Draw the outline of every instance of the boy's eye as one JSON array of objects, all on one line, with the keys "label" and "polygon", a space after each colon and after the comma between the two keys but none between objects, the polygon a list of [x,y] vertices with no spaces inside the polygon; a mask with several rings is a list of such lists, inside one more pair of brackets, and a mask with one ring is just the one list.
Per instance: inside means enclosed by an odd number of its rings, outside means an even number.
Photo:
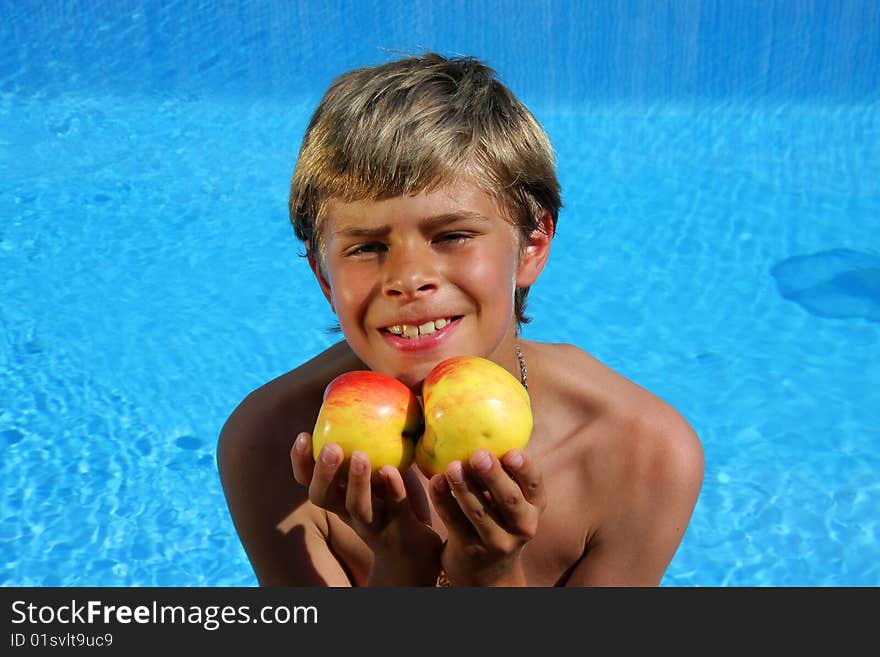
[{"label": "boy's eye", "polygon": [[365,255],[379,252],[385,248],[385,245],[380,243],[368,243],[366,244],[361,244],[348,248],[345,252],[345,256],[352,256]]},{"label": "boy's eye", "polygon": [[441,233],[435,240],[439,242],[462,242],[473,236],[469,233],[461,231],[452,231],[454,232]]}]

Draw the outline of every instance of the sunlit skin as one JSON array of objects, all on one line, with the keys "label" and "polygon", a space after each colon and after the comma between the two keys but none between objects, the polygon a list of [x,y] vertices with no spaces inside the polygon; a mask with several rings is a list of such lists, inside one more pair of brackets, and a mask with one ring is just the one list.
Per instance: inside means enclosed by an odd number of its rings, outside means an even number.
[{"label": "sunlit skin", "polygon": [[[439,362],[458,355],[476,355],[495,361],[516,375],[514,289],[533,284],[543,265],[547,251],[521,243],[516,229],[495,201],[473,185],[461,182],[435,190],[386,200],[347,203],[332,199],[327,203],[322,226],[324,251],[311,257],[313,270],[354,353],[371,369],[394,377],[420,393],[422,381]],[[466,477],[463,461],[454,460],[430,481],[431,500],[449,532],[442,554],[446,569],[477,574],[471,584],[525,584],[518,554],[534,532],[544,500],[540,472],[523,458],[521,450],[513,450],[503,462],[485,450],[476,450],[466,464],[477,480]],[[293,449],[293,463],[298,482],[308,485],[310,501],[345,518],[376,554],[373,583],[397,583],[399,574],[426,582],[436,576],[436,555],[441,548],[441,537],[422,521],[426,504],[415,471],[380,466],[381,484],[370,484],[370,471],[377,468],[363,451],[354,452],[346,474],[340,446],[326,445],[315,463],[305,446],[310,437],[299,437],[300,450]],[[516,512],[475,533],[472,517],[486,514],[485,488],[496,499],[524,499]],[[443,328],[413,341],[392,333],[388,327],[421,325],[436,318],[449,321]],[[546,247],[549,225],[534,237]],[[473,543],[487,543],[475,551]],[[406,549],[415,542],[419,550]]]},{"label": "sunlit skin", "polygon": [[[657,586],[681,540],[700,490],[703,470],[702,451],[696,433],[673,407],[608,367],[577,346],[516,338],[514,288],[534,285],[548,257],[554,228],[549,212],[540,215],[540,228],[523,240],[493,199],[464,182],[411,196],[351,203],[329,200],[321,225],[322,253],[309,252],[312,269],[345,334],[345,339],[249,394],[225,423],[217,452],[221,478],[235,526],[261,585],[350,586],[434,585],[442,569],[453,586]],[[312,435],[326,386],[342,373],[370,369],[397,378],[416,394],[433,366],[447,358],[469,354],[493,360],[518,380],[517,341],[526,359],[533,427],[528,445],[496,456],[480,448],[428,478],[414,464],[402,472],[391,465],[372,463],[364,451],[355,449],[346,461],[341,446],[330,443],[314,453]],[[408,341],[402,326],[426,324],[425,335]]]},{"label": "sunlit skin", "polygon": [[[603,322],[601,311],[588,317],[580,290],[561,277],[544,283],[565,299],[567,341],[549,342],[518,336],[518,292],[534,288],[549,258],[561,201],[551,144],[533,116],[486,67],[472,58],[447,58],[431,53],[341,75],[327,92],[309,124],[291,181],[289,206],[296,235],[305,242],[309,265],[344,334],[342,339],[249,393],[226,420],[218,442],[218,467],[231,518],[260,584],[270,586],[505,586],[654,586],[659,583],[687,528],[702,482],[703,464],[699,438],[675,408],[586,352]],[[424,466],[394,467],[398,455],[378,455],[356,447],[347,428],[339,445],[325,435],[312,440],[327,386],[340,375],[365,370],[393,378],[418,398],[428,415],[429,374],[438,363],[463,355],[491,361],[509,374],[506,387],[522,399],[525,378],[532,425],[524,413],[481,413],[479,397],[481,386],[458,385],[445,391],[457,438],[476,432],[487,439]],[[590,213],[574,210],[562,219],[584,258],[592,258],[583,236],[596,226]],[[362,414],[336,414],[368,442],[378,430]],[[629,291],[591,286],[590,294],[614,298]],[[390,192],[391,185],[429,185],[416,193]],[[650,353],[663,345],[630,345]]]},{"label": "sunlit skin", "polygon": [[[532,284],[539,270],[531,259],[516,256],[522,250],[516,229],[490,197],[468,183],[460,183],[430,192],[384,200],[347,203],[332,199],[327,203],[322,228],[325,239],[320,268],[313,267],[352,350],[371,369],[393,376],[416,390],[432,367],[445,358],[464,354],[479,355],[496,361],[515,372],[514,349],[515,331],[514,288]],[[452,323],[427,340],[411,341],[396,338],[384,329],[394,325],[416,325],[438,318],[455,318]]]}]

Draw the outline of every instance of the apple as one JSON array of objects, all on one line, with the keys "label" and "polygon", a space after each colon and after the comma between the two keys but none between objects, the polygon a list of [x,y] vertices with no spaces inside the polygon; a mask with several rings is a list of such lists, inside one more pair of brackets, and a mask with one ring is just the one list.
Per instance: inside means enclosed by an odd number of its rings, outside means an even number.
[{"label": "apple", "polygon": [[337,376],[325,388],[322,404],[313,432],[313,455],[316,460],[324,445],[331,442],[341,445],[346,461],[354,450],[361,450],[368,455],[373,473],[386,463],[405,471],[413,461],[415,441],[421,432],[422,422],[421,406],[417,397],[406,385],[391,376],[368,370],[356,370]]},{"label": "apple", "polygon": [[415,462],[427,477],[443,472],[449,463],[455,460],[466,462],[473,451],[482,448],[499,457],[512,449],[523,449],[530,439],[533,423],[529,394],[519,381],[505,369],[490,360],[474,356],[460,356],[445,360],[436,365],[424,380],[422,390],[425,432],[415,449]]}]

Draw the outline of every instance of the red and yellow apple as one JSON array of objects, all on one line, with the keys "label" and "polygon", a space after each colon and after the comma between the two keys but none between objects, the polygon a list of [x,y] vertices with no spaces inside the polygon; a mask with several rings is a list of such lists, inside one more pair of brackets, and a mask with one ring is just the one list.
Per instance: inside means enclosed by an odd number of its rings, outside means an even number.
[{"label": "red and yellow apple", "polygon": [[415,449],[415,462],[427,477],[442,473],[451,461],[460,460],[465,463],[475,449],[485,449],[499,458],[509,450],[524,448],[530,439],[533,423],[529,395],[520,382],[504,368],[489,360],[474,356],[461,356],[448,359],[436,365],[424,380],[422,390],[425,430]]},{"label": "red and yellow apple", "polygon": [[316,460],[324,445],[331,442],[341,445],[346,461],[356,449],[367,453],[374,472],[384,465],[389,464],[401,470],[408,468],[413,461],[414,445],[422,427],[422,413],[418,398],[405,384],[390,376],[369,370],[359,370],[345,373],[332,380],[325,389],[323,400],[313,433],[313,453]]}]

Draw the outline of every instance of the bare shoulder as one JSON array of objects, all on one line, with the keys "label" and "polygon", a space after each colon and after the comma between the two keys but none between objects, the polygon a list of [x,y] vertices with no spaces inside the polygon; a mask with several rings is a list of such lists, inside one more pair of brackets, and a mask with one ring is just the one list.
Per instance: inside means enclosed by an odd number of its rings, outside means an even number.
[{"label": "bare shoulder", "polygon": [[[540,379],[549,393],[545,399],[537,389],[533,398],[547,416],[553,416],[544,426],[567,438],[552,452],[561,464],[555,468],[573,471],[561,498],[572,497],[580,502],[570,504],[568,520],[573,524],[584,522],[585,556],[572,572],[569,582],[576,585],[655,585],[660,581],[688,526],[702,485],[704,466],[702,445],[695,431],[682,414],[668,402],[609,367],[581,349],[571,345],[529,343]],[[564,425],[553,424],[566,417]]]},{"label": "bare shoulder", "polygon": [[[568,344],[529,343],[540,364],[540,375],[556,404],[555,412],[570,416],[572,424],[590,436],[591,453],[599,448],[628,462],[634,458],[648,462],[655,475],[702,477],[703,457],[700,441],[692,426],[676,408],[662,398],[609,367],[579,347]],[[658,468],[658,461],[665,467]]]},{"label": "bare shoulder", "polygon": [[265,463],[274,463],[280,450],[288,450],[299,431],[311,431],[317,417],[325,387],[333,377],[349,369],[358,367],[359,363],[345,343],[340,342],[298,367],[270,381],[248,394],[232,412],[222,428],[218,443],[218,464],[224,485],[230,480],[230,475],[244,467],[258,469]]},{"label": "bare shoulder", "polygon": [[233,442],[247,437],[255,424],[266,430],[266,422],[274,428],[298,431],[310,430],[312,426],[296,426],[302,422],[313,423],[315,418],[311,416],[310,410],[319,408],[324,389],[331,379],[346,371],[363,366],[344,342],[339,342],[298,367],[264,384],[247,395],[232,413],[223,428],[221,439],[225,436],[231,436]]},{"label": "bare shoulder", "polygon": [[344,342],[331,347],[301,366],[263,385],[246,396],[227,419],[218,438],[217,459],[220,479],[233,522],[261,584],[285,584],[295,581],[318,584],[316,572],[302,572],[303,560],[290,559],[298,553],[305,554],[310,540],[322,538],[309,535],[316,532],[326,535],[328,531],[326,515],[308,502],[308,492],[293,479],[289,454],[298,432],[312,430],[318,414],[326,384],[339,374],[362,366]]}]

